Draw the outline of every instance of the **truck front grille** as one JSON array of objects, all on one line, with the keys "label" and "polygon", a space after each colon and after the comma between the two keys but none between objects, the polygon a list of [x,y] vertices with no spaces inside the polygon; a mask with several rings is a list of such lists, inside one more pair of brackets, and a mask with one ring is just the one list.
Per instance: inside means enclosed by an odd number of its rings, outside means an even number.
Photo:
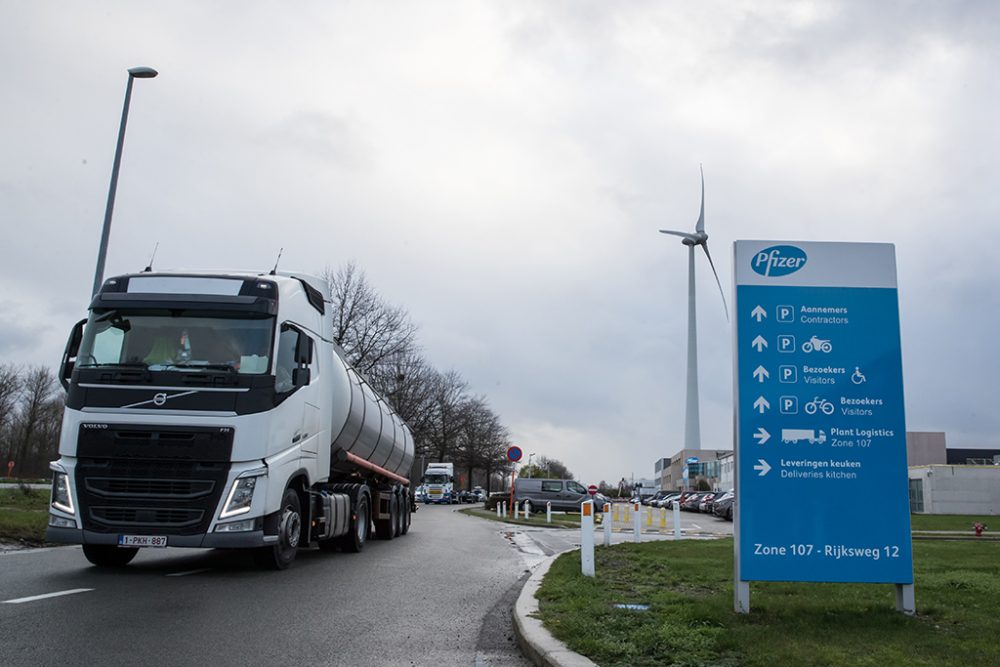
[{"label": "truck front grille", "polygon": [[[75,473],[81,520],[86,530],[103,533],[190,535],[206,532],[223,492],[230,468],[229,455],[233,434],[233,429],[203,428],[179,429],[175,427],[109,425],[98,432],[81,432],[82,445]],[[183,452],[177,449],[178,442],[187,443]]]}]

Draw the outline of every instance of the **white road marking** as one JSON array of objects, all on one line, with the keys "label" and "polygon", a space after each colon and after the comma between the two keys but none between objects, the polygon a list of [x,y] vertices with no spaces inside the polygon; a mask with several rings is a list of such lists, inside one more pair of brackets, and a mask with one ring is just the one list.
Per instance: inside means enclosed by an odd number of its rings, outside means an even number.
[{"label": "white road marking", "polygon": [[0,551],[0,556],[22,555],[44,553],[57,550],[76,549],[80,549],[80,545],[75,545],[73,546],[63,546],[39,548],[14,549],[6,551]]},{"label": "white road marking", "polygon": [[74,589],[56,592],[40,595],[21,598],[2,601],[6,604],[17,604],[62,596],[92,591],[92,588],[83,588],[79,589]]},{"label": "white road marking", "polygon": [[692,523],[691,526],[695,529],[701,531],[699,530],[703,530],[701,526],[695,523]]},{"label": "white road marking", "polygon": [[168,574],[164,576],[173,577],[177,577],[190,575],[202,573],[211,571],[213,568],[201,568],[198,569]]}]

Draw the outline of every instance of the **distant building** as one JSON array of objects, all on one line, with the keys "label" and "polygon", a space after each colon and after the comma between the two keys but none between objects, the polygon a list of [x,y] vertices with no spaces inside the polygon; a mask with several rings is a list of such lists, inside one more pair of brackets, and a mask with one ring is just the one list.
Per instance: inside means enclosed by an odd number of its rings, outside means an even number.
[{"label": "distant building", "polygon": [[1000,515],[1000,465],[929,465],[910,467],[908,473],[910,506],[911,512],[931,514],[965,514]]},{"label": "distant building", "polygon": [[[703,480],[714,490],[723,488],[722,477],[722,462],[719,458],[728,458],[731,462],[733,452],[729,450],[682,450],[669,459],[661,459],[656,464],[659,477],[660,490],[680,490],[697,488],[699,481]],[[687,478],[685,479],[684,472],[687,468]],[[695,460],[688,462],[689,458]],[[726,489],[732,488],[731,484]],[[730,469],[733,464],[729,463]]]},{"label": "distant building", "polygon": [[944,432],[920,432],[906,431],[906,442],[907,466],[916,466],[940,464],[949,463]]}]

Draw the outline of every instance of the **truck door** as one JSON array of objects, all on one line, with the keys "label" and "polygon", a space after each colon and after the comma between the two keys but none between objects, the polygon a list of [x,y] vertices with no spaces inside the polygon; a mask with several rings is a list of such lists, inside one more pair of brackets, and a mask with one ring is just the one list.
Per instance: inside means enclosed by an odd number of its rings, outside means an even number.
[{"label": "truck door", "polygon": [[318,399],[318,369],[314,359],[314,345],[312,339],[303,331],[291,324],[285,322],[281,327],[278,350],[275,366],[275,389],[281,408],[276,411],[278,443],[282,444],[282,436],[287,437],[282,448],[292,445],[298,445],[304,453],[317,453],[320,410],[316,404]]}]

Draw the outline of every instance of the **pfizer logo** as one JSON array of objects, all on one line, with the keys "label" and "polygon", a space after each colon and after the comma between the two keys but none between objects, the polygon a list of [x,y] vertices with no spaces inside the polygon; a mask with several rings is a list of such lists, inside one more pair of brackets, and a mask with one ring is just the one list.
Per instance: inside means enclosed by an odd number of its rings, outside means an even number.
[{"label": "pfizer logo", "polygon": [[796,272],[804,266],[807,260],[806,253],[798,247],[787,245],[781,245],[768,248],[755,253],[751,261],[751,267],[757,274],[767,277],[775,277],[787,275]]}]

